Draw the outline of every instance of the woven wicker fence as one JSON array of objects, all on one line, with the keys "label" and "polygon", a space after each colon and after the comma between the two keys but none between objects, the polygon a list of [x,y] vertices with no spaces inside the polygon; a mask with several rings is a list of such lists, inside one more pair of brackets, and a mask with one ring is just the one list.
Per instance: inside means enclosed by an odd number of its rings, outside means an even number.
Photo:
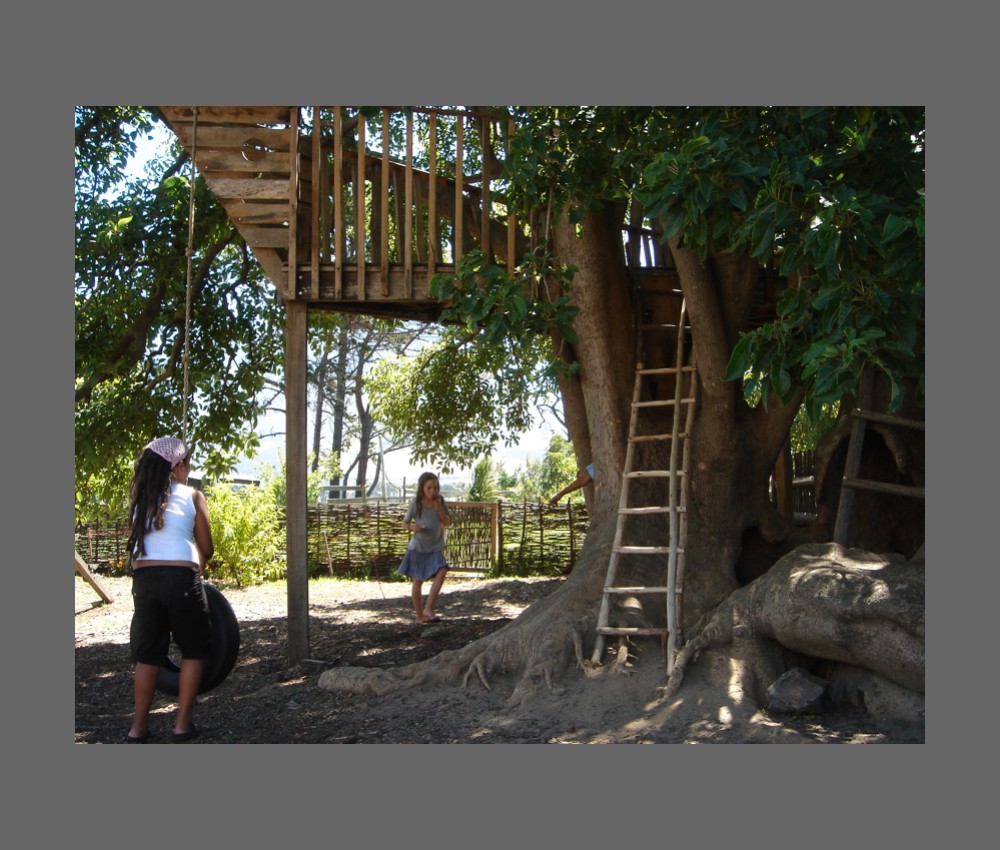
[{"label": "woven wicker fence", "polygon": [[[589,519],[584,507],[570,503],[553,506],[539,504],[499,502],[492,503],[448,502],[452,518],[448,531],[446,557],[452,570],[515,575],[568,572],[583,546]],[[384,578],[394,572],[402,558],[410,537],[401,524],[406,511],[406,503],[337,501],[307,508],[307,549],[310,574],[360,578]],[[76,549],[92,568],[123,565],[128,528],[124,520],[112,518],[77,529]]]}]

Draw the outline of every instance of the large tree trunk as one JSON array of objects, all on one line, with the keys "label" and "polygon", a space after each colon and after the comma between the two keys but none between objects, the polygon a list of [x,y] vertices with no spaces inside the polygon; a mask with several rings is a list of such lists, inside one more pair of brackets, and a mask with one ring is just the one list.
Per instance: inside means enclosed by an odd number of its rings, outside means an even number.
[{"label": "large tree trunk", "polygon": [[[513,676],[512,703],[519,702],[541,685],[552,689],[571,664],[588,671],[600,601],[615,531],[635,369],[635,323],[622,254],[620,223],[610,209],[585,214],[579,233],[565,220],[554,228],[555,254],[579,270],[571,285],[571,299],[580,309],[575,325],[580,340],[571,353],[580,365],[579,379],[562,384],[566,416],[579,463],[595,464],[595,483],[588,503],[592,524],[578,560],[566,582],[549,597],[528,608],[515,622],[459,651],[391,672],[338,668],[322,674],[322,688],[375,694],[419,684],[479,682],[486,687],[499,676]],[[767,498],[768,477],[785,441],[799,401],[784,407],[775,398],[753,410],[744,405],[738,383],[724,381],[725,370],[739,330],[747,326],[751,308],[751,290],[760,268],[753,260],[734,256],[714,257],[706,264],[675,242],[671,246],[689,313],[701,387],[691,442],[691,477],[684,591],[684,631],[701,640],[709,658],[728,651],[732,641],[707,642],[698,626],[739,588],[735,570],[745,533],[752,528],[769,542],[781,542],[787,531]],[[619,584],[663,585],[665,562],[623,557]],[[667,543],[670,528],[661,518],[638,522],[630,540],[648,545]],[[663,604],[629,611],[643,621],[629,624],[665,626]],[[795,643],[794,610],[787,630],[765,639]],[[722,674],[718,681],[720,698],[732,698],[734,685]],[[651,468],[667,468],[654,449],[644,448]],[[872,640],[878,626],[857,632],[857,639]],[[760,697],[756,679],[750,699]],[[727,665],[708,665],[721,673]],[[669,432],[669,421],[657,430]],[[752,639],[748,628],[740,636]]]}]

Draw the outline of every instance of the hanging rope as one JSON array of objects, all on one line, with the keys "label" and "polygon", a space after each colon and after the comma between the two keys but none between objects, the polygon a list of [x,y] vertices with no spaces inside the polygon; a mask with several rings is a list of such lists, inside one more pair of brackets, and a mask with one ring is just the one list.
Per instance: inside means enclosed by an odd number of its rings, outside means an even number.
[{"label": "hanging rope", "polygon": [[189,219],[186,258],[185,319],[185,332],[183,356],[182,439],[187,444],[187,418],[189,387],[189,364],[192,287],[191,272],[193,251],[195,212],[195,175],[197,144],[198,107],[193,106],[193,128],[190,173]]}]

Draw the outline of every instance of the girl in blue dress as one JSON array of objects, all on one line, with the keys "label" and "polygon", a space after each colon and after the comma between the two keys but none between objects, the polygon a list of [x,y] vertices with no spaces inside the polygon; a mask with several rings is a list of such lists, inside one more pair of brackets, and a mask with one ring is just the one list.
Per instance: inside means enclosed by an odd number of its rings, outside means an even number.
[{"label": "girl in blue dress", "polygon": [[[434,613],[434,606],[449,567],[444,557],[445,541],[445,530],[450,522],[450,515],[444,499],[440,494],[440,484],[436,474],[424,471],[418,480],[416,496],[408,509],[403,521],[404,528],[413,534],[404,557],[397,572],[412,578],[412,599],[416,622],[421,623],[435,622],[441,619]],[[422,595],[422,583],[430,578],[434,578],[425,604]]]}]

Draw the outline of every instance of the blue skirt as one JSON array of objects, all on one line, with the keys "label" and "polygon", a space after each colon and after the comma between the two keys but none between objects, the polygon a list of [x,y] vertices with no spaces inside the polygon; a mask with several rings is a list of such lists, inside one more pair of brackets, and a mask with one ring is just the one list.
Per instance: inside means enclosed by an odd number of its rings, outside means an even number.
[{"label": "blue skirt", "polygon": [[426,580],[434,576],[442,567],[447,569],[448,565],[442,552],[430,552],[426,553],[412,550],[408,550],[396,572],[416,580]]}]

